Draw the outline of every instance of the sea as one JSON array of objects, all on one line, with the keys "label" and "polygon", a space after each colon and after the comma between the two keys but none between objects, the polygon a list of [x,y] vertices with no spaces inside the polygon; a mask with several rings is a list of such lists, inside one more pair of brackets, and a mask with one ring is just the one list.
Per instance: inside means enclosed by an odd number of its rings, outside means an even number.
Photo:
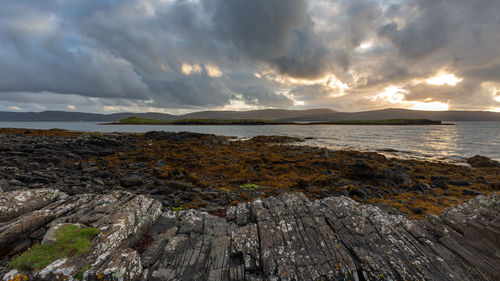
[{"label": "sea", "polygon": [[230,136],[240,139],[247,139],[259,135],[273,135],[297,137],[306,139],[301,145],[324,147],[334,150],[376,151],[389,157],[412,159],[420,159],[458,163],[465,163],[466,158],[476,155],[482,155],[500,161],[500,122],[491,121],[489,122],[445,122],[453,125],[426,125],[404,126],[378,125],[265,125],[258,126],[222,125],[185,125],[181,126],[173,125],[100,125],[104,122],[0,122],[0,128],[54,129],[52,128],[90,132],[134,132],[161,131],[178,132],[185,131]]}]

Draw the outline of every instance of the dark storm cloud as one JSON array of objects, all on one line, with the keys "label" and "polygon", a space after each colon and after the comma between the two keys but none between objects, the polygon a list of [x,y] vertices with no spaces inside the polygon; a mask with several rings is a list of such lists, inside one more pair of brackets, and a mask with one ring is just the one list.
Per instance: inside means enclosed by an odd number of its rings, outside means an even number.
[{"label": "dark storm cloud", "polygon": [[232,45],[237,54],[252,59],[269,63],[277,68],[279,72],[295,77],[314,78],[323,75],[327,70],[330,53],[314,32],[314,22],[308,15],[306,0],[259,0],[255,1],[239,0],[230,1],[220,0],[205,0],[203,2],[208,11],[212,12],[212,27],[215,36],[225,42]]},{"label": "dark storm cloud", "polygon": [[216,32],[216,36],[223,40],[231,43],[238,49],[251,58],[270,60],[280,57],[286,54],[290,51],[290,47],[294,40],[292,31],[300,29],[305,25],[307,18],[307,2],[304,0],[256,0],[252,1],[242,0],[224,1],[226,0],[204,0],[203,3],[208,11],[212,12],[213,27]]},{"label": "dark storm cloud", "polygon": [[452,3],[440,3],[440,1],[436,1],[436,4],[431,7],[421,7],[420,15],[414,20],[406,24],[404,28],[398,30],[398,25],[394,22],[384,25],[380,30],[380,35],[388,37],[403,56],[417,59],[431,54],[448,43],[450,29],[455,23],[445,14],[452,9]]},{"label": "dark storm cloud", "polygon": [[[332,106],[338,109],[358,103],[358,108],[377,108],[376,101],[364,97],[375,95],[387,87],[396,86],[406,90],[407,101],[421,101],[427,99],[449,103],[451,107],[471,104],[485,108],[497,106],[491,88],[500,87],[500,20],[500,5],[497,0],[349,0],[199,0],[55,1],[0,1],[0,102],[34,103],[45,100],[56,105],[57,95],[65,95],[81,105],[171,108],[221,108],[236,100],[252,106],[271,107],[289,107],[294,105],[294,98],[305,102],[306,106]],[[433,86],[421,81],[443,71],[464,79],[455,86]],[[299,82],[318,80],[332,75],[350,87],[341,98],[333,87]],[[221,75],[209,75],[208,67],[220,69]],[[183,64],[196,70],[189,73],[183,72]],[[299,79],[298,83],[287,82],[289,78]],[[255,76],[254,72],[271,75]]]},{"label": "dark storm cloud", "polygon": [[329,68],[329,62],[332,61],[330,50],[327,49],[320,41],[314,33],[314,24],[310,18],[309,19],[302,29],[294,31],[295,39],[291,45],[291,49],[286,54],[275,59],[270,60],[278,69],[282,73],[287,74],[293,77],[308,78],[315,78],[323,76]]}]

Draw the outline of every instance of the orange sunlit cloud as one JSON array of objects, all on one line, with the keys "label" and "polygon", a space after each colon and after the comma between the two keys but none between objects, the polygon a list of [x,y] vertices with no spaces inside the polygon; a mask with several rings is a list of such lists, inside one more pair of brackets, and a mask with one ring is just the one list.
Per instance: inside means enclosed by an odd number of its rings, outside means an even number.
[{"label": "orange sunlit cloud", "polygon": [[405,95],[407,92],[406,90],[395,86],[388,86],[383,91],[372,97],[365,97],[375,102],[386,103],[390,105],[394,105],[409,109],[420,110],[433,111],[448,110],[449,108],[449,104],[437,101],[432,101],[431,99],[427,99],[424,101],[407,101]]},{"label": "orange sunlit cloud", "polygon": [[463,80],[463,78],[458,77],[451,73],[441,72],[439,72],[439,73],[425,80],[425,82],[431,85],[435,85],[442,86],[442,85],[455,86]]}]

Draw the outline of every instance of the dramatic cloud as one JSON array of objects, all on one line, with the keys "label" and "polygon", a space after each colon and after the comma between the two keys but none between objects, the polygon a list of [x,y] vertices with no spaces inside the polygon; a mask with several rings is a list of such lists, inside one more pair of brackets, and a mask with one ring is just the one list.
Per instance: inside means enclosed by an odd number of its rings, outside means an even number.
[{"label": "dramatic cloud", "polygon": [[117,111],[152,111],[177,113],[203,109],[303,108],[326,107],[347,111],[397,107],[421,109],[463,109],[500,110],[500,3],[496,0],[307,0],[180,0],[68,1],[0,1],[0,110],[16,111],[48,109],[102,112]]}]

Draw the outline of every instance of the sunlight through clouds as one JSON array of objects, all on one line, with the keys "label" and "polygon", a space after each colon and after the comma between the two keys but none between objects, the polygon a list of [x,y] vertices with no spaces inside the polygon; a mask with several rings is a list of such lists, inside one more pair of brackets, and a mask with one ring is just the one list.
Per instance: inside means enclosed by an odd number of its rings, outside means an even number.
[{"label": "sunlight through clouds", "polygon": [[186,75],[190,75],[196,73],[200,73],[202,70],[200,66],[200,65],[195,64],[191,65],[187,63],[183,63],[182,66],[182,73]]},{"label": "sunlight through clouds", "polygon": [[222,76],[222,73],[218,66],[209,64],[208,64],[204,66],[204,67],[207,73],[210,77],[217,77],[217,78]]},{"label": "sunlight through clouds", "polygon": [[463,80],[463,78],[460,78],[451,73],[441,72],[434,76],[429,78],[425,80],[425,82],[431,85],[436,85],[443,86],[441,85],[455,86]]},{"label": "sunlight through clouds", "polygon": [[440,111],[447,110],[449,109],[449,105],[445,103],[441,102],[433,101],[435,102],[428,102],[412,101],[411,104],[413,104],[409,109],[417,110],[434,111]]},{"label": "sunlight through clouds", "polygon": [[404,89],[393,86],[389,86],[380,93],[372,97],[365,97],[375,101],[385,103],[392,105],[396,105],[404,108],[416,110],[436,111],[449,109],[449,104],[437,101],[432,101],[431,99],[427,99],[423,101],[410,101],[406,100],[406,94],[409,92]]}]

